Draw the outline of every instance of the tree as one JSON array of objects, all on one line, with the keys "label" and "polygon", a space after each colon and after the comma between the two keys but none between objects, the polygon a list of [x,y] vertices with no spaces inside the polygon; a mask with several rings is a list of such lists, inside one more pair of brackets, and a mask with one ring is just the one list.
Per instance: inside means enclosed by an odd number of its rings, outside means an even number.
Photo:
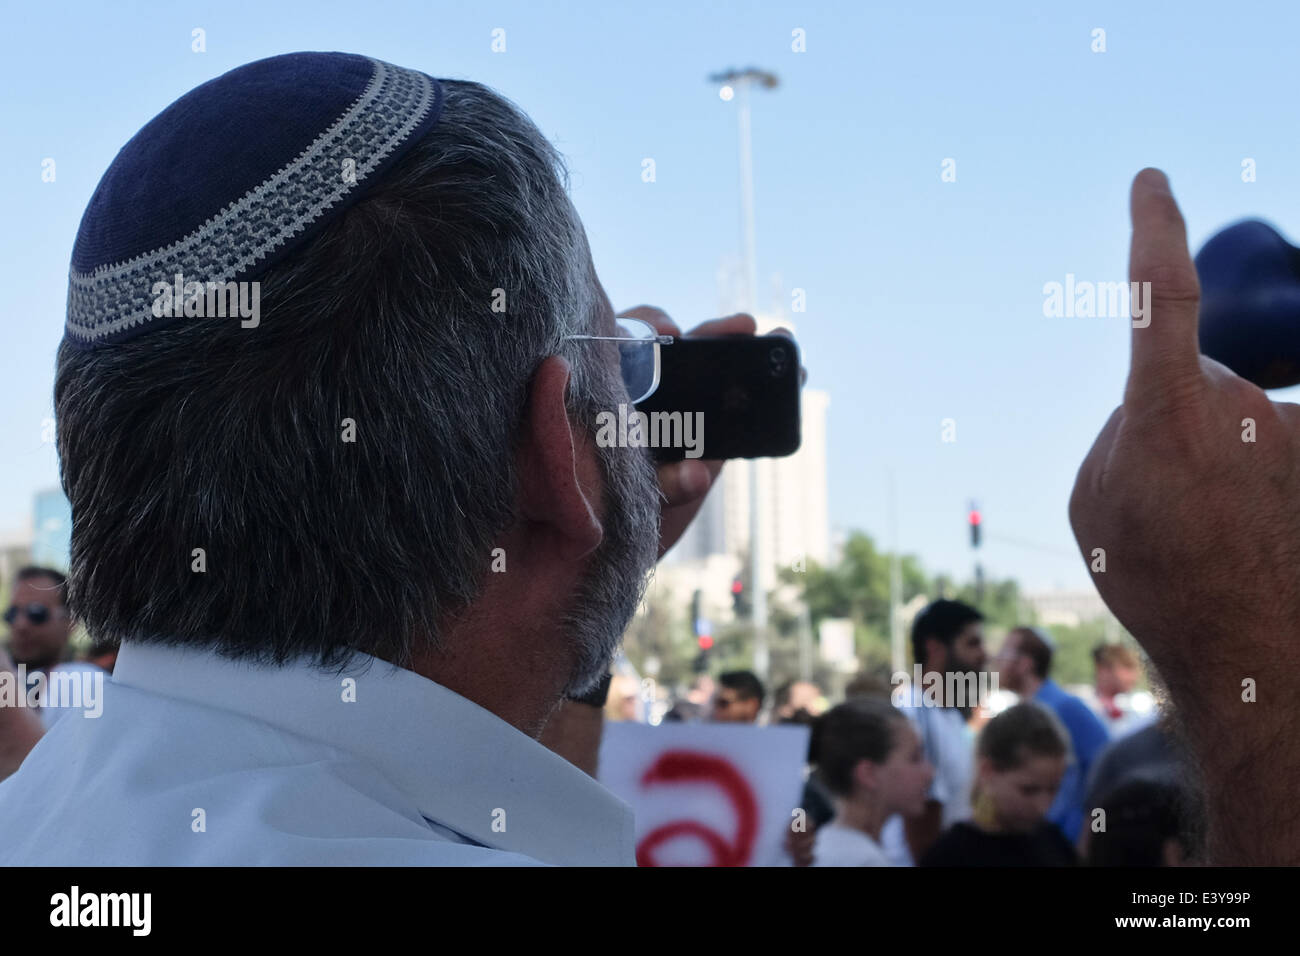
[{"label": "tree", "polygon": [[[801,583],[815,630],[823,618],[850,618],[857,624],[884,635],[889,635],[890,593],[890,554],[877,550],[871,536],[855,531],[846,542],[841,560],[838,565],[828,568],[809,560],[805,573],[783,572],[783,579],[791,583]],[[931,584],[915,557],[906,554],[900,558],[901,602],[905,603],[917,594],[931,593]]]},{"label": "tree", "polygon": [[982,600],[977,600],[974,583],[968,583],[947,596],[953,599],[962,601],[978,609],[991,625],[1008,628],[1020,625],[1033,624],[1032,613],[1022,602],[1018,583],[1012,579],[991,580],[986,581]]},{"label": "tree", "polygon": [[[805,572],[783,569],[778,576],[783,585],[768,595],[768,631],[772,678],[774,685],[798,675],[802,605],[806,603],[813,636],[824,618],[848,618],[854,623],[855,649],[863,670],[887,673],[891,665],[890,590],[891,554],[878,549],[870,535],[856,531],[848,537],[839,562],[828,567],[808,559]],[[993,631],[1035,623],[1033,612],[1022,600],[1019,584],[1012,578],[987,580],[980,601],[973,582],[958,583],[948,575],[928,576],[914,555],[899,557],[901,591],[898,602],[905,605],[918,595],[964,601],[980,610]],[[661,659],[661,680],[687,679],[696,651],[688,610],[651,607],[634,621],[627,638],[628,656],[639,666],[651,651]],[[1091,650],[1116,624],[1098,620],[1072,628],[1052,628],[1059,646],[1053,675],[1063,683],[1090,683],[1092,675]],[[753,626],[749,618],[752,582],[747,557],[738,578],[743,582],[736,622],[715,629],[711,671],[752,666]],[[826,679],[819,662],[813,661],[819,681]]]}]

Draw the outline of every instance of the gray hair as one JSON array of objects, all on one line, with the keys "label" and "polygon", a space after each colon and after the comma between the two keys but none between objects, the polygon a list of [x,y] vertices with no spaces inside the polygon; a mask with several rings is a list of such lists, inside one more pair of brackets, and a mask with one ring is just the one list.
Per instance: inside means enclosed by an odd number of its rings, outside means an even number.
[{"label": "gray hair", "polygon": [[[603,305],[562,159],[533,123],[512,103],[477,82],[446,80],[443,119],[357,203],[302,251],[261,278],[261,326],[245,330],[237,319],[196,319],[91,353],[62,343],[54,388],[61,476],[73,513],[68,602],[96,639],[208,646],[227,656],[279,663],[304,655],[333,666],[357,649],[405,666],[415,650],[439,646],[439,626],[480,594],[494,539],[516,519],[515,439],[525,407],[528,382],[544,357],[560,353],[570,362],[569,411],[584,422],[627,396],[609,353],[564,337],[590,331]],[[638,601],[657,541],[656,488],[648,459],[627,449],[599,449],[610,487],[606,535],[572,615],[579,660],[570,689],[594,684]],[[344,419],[355,422],[355,442],[343,441]],[[195,549],[203,549],[206,571],[194,571]],[[504,294],[505,312],[491,308]]]}]

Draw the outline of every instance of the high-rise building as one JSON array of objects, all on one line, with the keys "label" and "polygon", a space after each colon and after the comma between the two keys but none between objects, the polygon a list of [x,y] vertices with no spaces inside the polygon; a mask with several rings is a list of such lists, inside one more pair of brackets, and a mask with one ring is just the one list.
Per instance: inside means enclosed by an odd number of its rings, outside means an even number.
[{"label": "high-rise building", "polygon": [[33,563],[66,571],[69,567],[70,551],[71,517],[70,505],[61,488],[52,488],[37,493],[34,500],[31,554]]},{"label": "high-rise building", "polygon": [[723,551],[733,554],[748,553],[751,534],[750,498],[751,494],[751,469],[757,472],[759,531],[765,560],[763,586],[770,591],[777,583],[777,568],[803,566],[809,558],[823,565],[829,563],[831,547],[827,499],[826,421],[830,398],[825,391],[805,389],[802,394],[802,437],[800,449],[789,457],[732,463],[742,466],[724,468],[722,493],[724,517]]}]

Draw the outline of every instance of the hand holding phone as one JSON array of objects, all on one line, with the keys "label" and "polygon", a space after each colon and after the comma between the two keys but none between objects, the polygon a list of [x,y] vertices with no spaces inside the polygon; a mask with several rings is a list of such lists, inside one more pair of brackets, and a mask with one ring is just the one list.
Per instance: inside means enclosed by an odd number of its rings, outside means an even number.
[{"label": "hand holding phone", "polygon": [[646,417],[636,423],[645,433],[646,444],[657,461],[674,461],[690,458],[713,460],[788,456],[800,446],[800,389],[802,372],[798,347],[790,337],[778,334],[761,336],[685,337],[661,347],[660,383],[654,392],[635,406]]},{"label": "hand holding phone", "polygon": [[[671,462],[659,461],[657,471],[662,495],[660,557],[677,542],[693,520],[724,465],[722,460],[702,458],[698,460],[684,459]],[[707,321],[692,331],[687,337],[752,337],[756,328],[753,316],[741,313],[723,318]],[[663,310],[653,306],[641,305],[620,313],[619,317],[636,318],[651,325],[660,334],[683,337],[681,330]],[[799,383],[803,384],[803,372],[801,368]]]}]

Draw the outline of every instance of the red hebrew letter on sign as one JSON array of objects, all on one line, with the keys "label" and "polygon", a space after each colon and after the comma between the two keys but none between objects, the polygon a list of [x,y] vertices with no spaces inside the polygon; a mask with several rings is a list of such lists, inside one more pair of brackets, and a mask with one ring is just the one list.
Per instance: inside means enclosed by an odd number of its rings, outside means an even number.
[{"label": "red hebrew letter on sign", "polygon": [[642,777],[641,785],[714,784],[721,790],[734,810],[738,822],[734,840],[729,842],[716,832],[698,821],[686,820],[663,825],[650,832],[639,844],[636,852],[638,864],[642,866],[657,866],[654,851],[660,844],[680,836],[696,836],[709,847],[712,866],[743,866],[749,864],[758,830],[758,807],[751,788],[743,776],[730,762],[718,756],[682,751],[667,751],[662,754]]}]

